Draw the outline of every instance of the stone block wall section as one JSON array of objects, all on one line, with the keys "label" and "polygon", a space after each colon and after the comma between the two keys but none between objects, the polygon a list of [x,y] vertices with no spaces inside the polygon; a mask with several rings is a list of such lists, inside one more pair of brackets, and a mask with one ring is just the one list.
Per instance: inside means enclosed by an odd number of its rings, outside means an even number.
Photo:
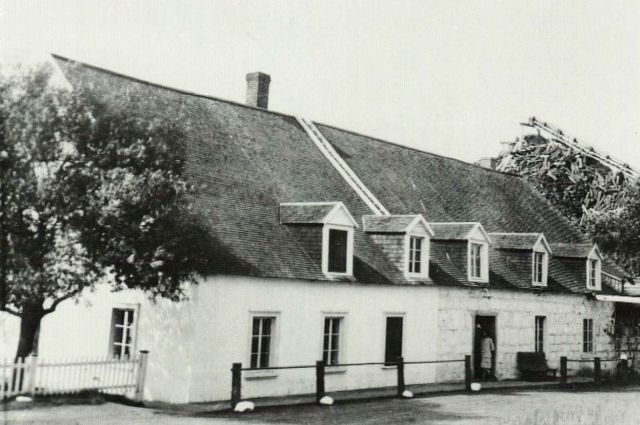
[{"label": "stone block wall section", "polygon": [[[498,290],[485,290],[473,288],[439,288],[438,328],[439,332],[438,359],[459,359],[473,352],[473,332],[476,315],[493,315],[496,319],[496,375],[498,379],[513,379],[519,376],[516,363],[517,351],[534,351],[535,343],[535,316],[545,316],[544,350],[550,367],[559,369],[560,357],[565,355],[571,359],[591,359],[595,356],[609,358],[615,355],[614,342],[604,331],[611,322],[614,307],[613,303],[599,302],[578,295],[544,294]],[[459,368],[443,364],[437,369],[436,378],[439,383],[463,378]],[[593,353],[583,353],[583,319],[593,319]],[[570,366],[570,374],[575,373],[580,366],[575,363]],[[584,363],[585,368],[592,365]]]}]

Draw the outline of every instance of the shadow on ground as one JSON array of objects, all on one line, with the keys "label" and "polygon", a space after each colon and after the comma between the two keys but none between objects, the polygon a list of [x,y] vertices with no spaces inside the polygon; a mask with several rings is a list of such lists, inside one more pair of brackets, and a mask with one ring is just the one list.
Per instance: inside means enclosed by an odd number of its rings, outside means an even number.
[{"label": "shadow on ground", "polygon": [[438,403],[422,401],[418,403],[396,399],[388,400],[353,401],[346,403],[337,403],[332,406],[325,406],[307,405],[270,407],[260,408],[254,412],[239,415],[231,412],[201,413],[197,417],[207,417],[225,419],[240,419],[245,422],[288,424],[333,424],[337,425],[346,424],[363,424],[368,425],[402,423],[412,423],[418,420],[422,423],[426,421],[454,421],[464,419],[469,420],[482,418],[478,416],[461,415],[442,411]]}]

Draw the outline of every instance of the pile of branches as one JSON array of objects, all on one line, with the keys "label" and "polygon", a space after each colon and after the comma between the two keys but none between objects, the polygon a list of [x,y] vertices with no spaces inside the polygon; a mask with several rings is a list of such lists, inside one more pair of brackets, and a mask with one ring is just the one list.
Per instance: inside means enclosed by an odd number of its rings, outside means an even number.
[{"label": "pile of branches", "polygon": [[632,179],[622,172],[606,165],[594,158],[567,145],[540,135],[528,135],[514,145],[513,149],[499,154],[497,168],[502,171],[511,172],[522,176],[536,186],[537,190],[541,193],[569,219],[588,231],[591,223],[595,218],[603,215],[616,214],[625,203],[627,190],[631,185]]}]

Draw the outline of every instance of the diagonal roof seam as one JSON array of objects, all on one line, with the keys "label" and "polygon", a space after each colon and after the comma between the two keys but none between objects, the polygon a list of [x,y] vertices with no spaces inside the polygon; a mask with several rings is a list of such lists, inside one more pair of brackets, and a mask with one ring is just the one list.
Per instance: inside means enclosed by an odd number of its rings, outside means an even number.
[{"label": "diagonal roof seam", "polygon": [[301,117],[296,117],[301,126],[307,133],[310,138],[325,157],[351,187],[377,216],[386,216],[391,215],[384,206],[366,186],[332,146],[324,137],[318,128],[314,125],[312,121]]}]

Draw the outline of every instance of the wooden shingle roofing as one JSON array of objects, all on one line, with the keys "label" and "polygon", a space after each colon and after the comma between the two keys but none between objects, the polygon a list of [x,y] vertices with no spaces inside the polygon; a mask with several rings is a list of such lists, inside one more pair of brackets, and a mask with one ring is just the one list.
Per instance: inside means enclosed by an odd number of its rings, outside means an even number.
[{"label": "wooden shingle roofing", "polygon": [[[193,200],[194,208],[208,229],[211,240],[211,273],[323,281],[328,280],[314,254],[315,242],[295,229],[280,222],[280,204],[294,202],[342,202],[357,222],[373,212],[327,161],[293,116],[157,85],[59,57],[54,57],[72,86],[87,84],[104,87],[111,92],[136,90],[157,103],[157,110],[151,111],[159,117],[182,112],[189,125],[187,157],[188,177],[199,189]],[[394,144],[325,125],[316,126],[349,166],[392,214],[411,215],[422,214],[428,222],[480,222],[488,232],[544,232],[551,242],[573,243],[586,241],[585,237],[555,210],[521,178]],[[411,284],[362,228],[354,232],[354,281],[366,284]],[[433,283],[463,285],[468,284],[437,251],[432,259]],[[507,288],[518,288],[503,265],[491,265],[491,283]]]}]

